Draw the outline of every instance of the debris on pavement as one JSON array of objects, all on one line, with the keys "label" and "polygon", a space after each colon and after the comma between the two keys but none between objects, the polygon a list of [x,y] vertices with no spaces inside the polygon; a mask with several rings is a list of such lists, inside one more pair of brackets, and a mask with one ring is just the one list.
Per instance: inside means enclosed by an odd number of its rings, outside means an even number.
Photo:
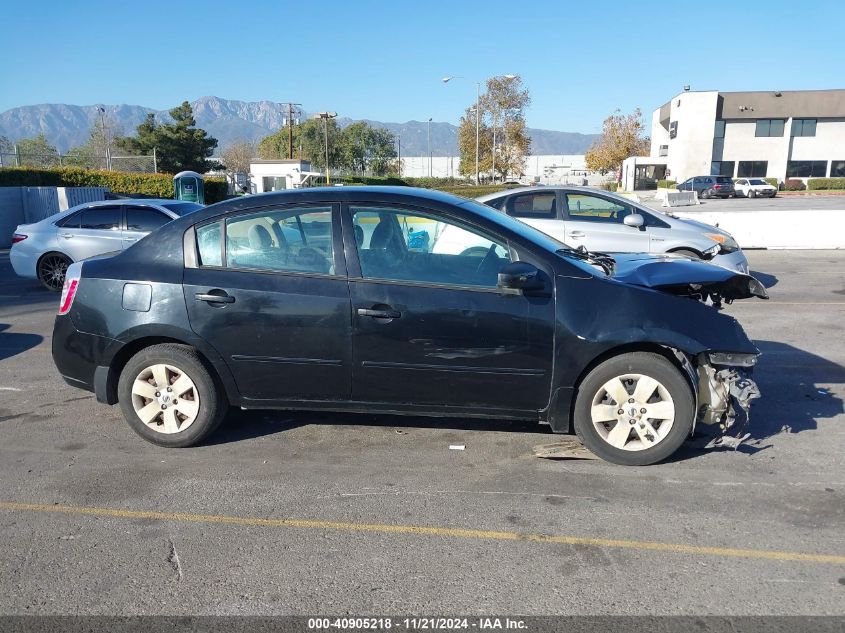
[{"label": "debris on pavement", "polygon": [[465,444],[452,444],[450,445],[449,446],[449,450],[457,450],[461,451],[465,450]]},{"label": "debris on pavement", "polygon": [[535,457],[546,459],[572,459],[593,460],[600,459],[587,449],[575,435],[569,437],[565,437],[551,444],[537,445],[532,448]]}]

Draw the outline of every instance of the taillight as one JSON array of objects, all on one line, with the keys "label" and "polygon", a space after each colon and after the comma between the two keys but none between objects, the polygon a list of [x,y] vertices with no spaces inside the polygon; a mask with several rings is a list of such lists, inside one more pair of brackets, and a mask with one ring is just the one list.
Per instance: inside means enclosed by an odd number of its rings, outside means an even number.
[{"label": "taillight", "polygon": [[717,189],[721,189],[722,187],[723,186],[718,184],[713,188]]},{"label": "taillight", "polygon": [[20,234],[16,233],[12,236],[11,244],[13,245],[23,241],[23,240],[27,239],[28,236],[24,234]]},{"label": "taillight", "polygon": [[81,277],[82,263],[73,263],[66,270],[64,283],[61,296],[58,315],[63,315],[68,313],[72,305]]}]

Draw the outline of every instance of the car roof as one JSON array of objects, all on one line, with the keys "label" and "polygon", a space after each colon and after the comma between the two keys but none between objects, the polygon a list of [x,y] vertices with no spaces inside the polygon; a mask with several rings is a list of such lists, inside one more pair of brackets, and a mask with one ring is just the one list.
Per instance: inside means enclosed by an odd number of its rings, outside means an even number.
[{"label": "car roof", "polygon": [[546,192],[561,191],[581,193],[590,193],[599,195],[608,196],[628,202],[632,202],[632,200],[613,192],[599,188],[574,185],[559,185],[555,186],[526,186],[517,188],[507,189],[478,197],[476,200],[483,203],[492,200],[497,199],[505,195],[518,194],[532,192]]}]

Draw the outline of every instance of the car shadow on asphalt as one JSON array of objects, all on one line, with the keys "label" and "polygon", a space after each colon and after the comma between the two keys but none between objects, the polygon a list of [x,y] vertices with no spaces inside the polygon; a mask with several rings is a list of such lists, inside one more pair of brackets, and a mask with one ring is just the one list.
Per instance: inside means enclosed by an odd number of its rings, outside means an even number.
[{"label": "car shadow on asphalt", "polygon": [[552,436],[550,428],[533,421],[518,421],[514,420],[408,416],[385,414],[355,413],[341,413],[322,411],[243,411],[232,408],[220,428],[205,441],[204,445],[227,444],[284,432],[307,425],[351,425],[394,428],[399,432],[405,429],[440,429],[446,431],[488,431],[530,433],[547,436]]},{"label": "car shadow on asphalt", "polygon": [[[842,399],[833,394],[827,385],[834,384],[845,384],[845,367],[817,355],[781,342],[761,340],[754,340],[755,344],[762,353],[753,376],[761,392],[761,397],[752,403],[748,431],[751,437],[737,448],[739,452],[750,454],[771,448],[774,436],[793,434],[817,430],[820,421],[834,418],[845,412]],[[702,449],[687,445],[666,461],[681,461],[701,454]]]},{"label": "car shadow on asphalt", "polygon": [[10,325],[5,323],[0,323],[0,361],[5,360],[39,345],[43,340],[42,336],[36,334],[26,333],[12,333],[5,331],[9,329]]},{"label": "car shadow on asphalt", "polygon": [[2,283],[0,290],[0,309],[28,305],[51,303],[58,305],[59,299],[59,294],[48,290],[40,285],[37,280],[17,277],[12,269],[9,259],[8,251],[0,251],[0,279]]}]

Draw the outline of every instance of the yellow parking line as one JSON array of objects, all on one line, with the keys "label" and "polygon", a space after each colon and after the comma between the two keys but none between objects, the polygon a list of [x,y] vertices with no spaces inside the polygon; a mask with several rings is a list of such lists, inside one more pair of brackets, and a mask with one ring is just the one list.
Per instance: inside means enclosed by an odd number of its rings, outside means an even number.
[{"label": "yellow parking line", "polygon": [[239,526],[280,528],[287,527],[326,530],[341,530],[388,534],[404,534],[487,540],[521,541],[654,551],[680,554],[803,562],[845,565],[845,556],[824,554],[698,546],[668,543],[557,535],[551,535],[455,528],[384,524],[372,524],[300,519],[267,519],[248,517],[128,510],[60,505],[5,502],[0,502],[0,510],[23,511],[135,519],[154,519],[166,521],[222,524]]}]

